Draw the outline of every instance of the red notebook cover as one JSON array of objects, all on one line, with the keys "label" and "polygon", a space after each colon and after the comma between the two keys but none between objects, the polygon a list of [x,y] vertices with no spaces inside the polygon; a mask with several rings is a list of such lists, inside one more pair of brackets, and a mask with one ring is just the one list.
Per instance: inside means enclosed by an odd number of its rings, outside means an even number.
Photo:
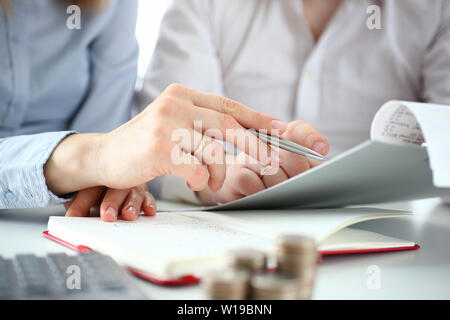
[{"label": "red notebook cover", "polygon": [[[139,270],[134,269],[130,267],[127,267],[127,270],[134,275],[144,280],[151,282],[155,284],[167,286],[174,286],[196,284],[200,282],[200,278],[196,277],[192,275],[187,275],[180,278],[174,279],[160,279]],[[338,251],[321,251],[320,253],[321,257],[328,255],[337,255],[352,254],[365,253],[386,252],[395,251],[412,250],[416,250],[420,248],[420,245],[416,244],[414,246],[408,247],[385,248],[375,249],[342,250]],[[76,251],[81,252],[88,250],[93,250],[88,247],[80,245],[81,246],[76,246],[52,235],[47,231],[42,234],[47,238],[65,246]]]}]

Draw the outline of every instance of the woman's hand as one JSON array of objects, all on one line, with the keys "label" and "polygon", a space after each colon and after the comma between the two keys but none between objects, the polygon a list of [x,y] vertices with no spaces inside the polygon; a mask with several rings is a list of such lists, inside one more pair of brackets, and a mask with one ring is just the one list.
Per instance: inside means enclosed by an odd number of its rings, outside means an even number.
[{"label": "woman's hand", "polygon": [[100,215],[102,220],[108,222],[113,222],[117,220],[120,212],[123,220],[132,221],[136,220],[139,216],[142,210],[146,216],[154,216],[156,213],[156,202],[154,198],[148,191],[147,183],[130,189],[121,190],[105,188],[106,187],[93,187],[79,191],[74,200],[70,202],[65,203],[66,211],[66,216],[71,217],[88,217],[90,214],[90,210],[100,204]]},{"label": "woman's hand", "polygon": [[[206,204],[213,205],[219,203],[226,203],[252,194],[273,186],[305,171],[320,164],[319,162],[284,150],[279,150],[280,164],[280,168],[271,168],[263,163],[255,161],[244,153],[240,153],[236,157],[227,155],[227,169],[225,181],[221,189],[217,192],[208,189],[198,192],[199,198]],[[288,125],[282,137],[316,151],[323,155],[327,154],[329,150],[329,145],[325,137],[320,134],[313,126],[303,121],[294,121]]]},{"label": "woman's hand", "polygon": [[[219,136],[234,145],[238,145],[240,141],[247,141],[242,151],[255,155],[258,161],[275,163],[279,157],[270,153],[270,148],[245,129],[250,128],[272,132],[282,127],[283,123],[275,118],[253,110],[232,100],[210,94],[198,92],[179,85],[170,85],[163,94],[136,117],[112,132],[105,134],[77,134],[69,136],[60,143],[44,167],[44,172],[49,190],[61,195],[100,185],[115,189],[128,189],[146,182],[160,175],[172,174],[184,179],[192,190],[202,190],[208,186],[213,191],[219,190],[223,184],[226,170],[222,145],[213,139]],[[227,131],[231,129],[232,135]]]}]

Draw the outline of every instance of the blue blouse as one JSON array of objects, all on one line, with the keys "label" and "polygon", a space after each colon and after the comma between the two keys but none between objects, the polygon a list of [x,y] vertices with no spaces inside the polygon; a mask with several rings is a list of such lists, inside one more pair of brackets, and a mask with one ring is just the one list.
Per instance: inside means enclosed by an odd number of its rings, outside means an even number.
[{"label": "blue blouse", "polygon": [[13,1],[12,11],[8,13],[0,4],[0,208],[40,207],[64,201],[48,191],[43,172],[43,167],[56,146],[64,137],[73,132],[108,132],[130,119],[137,69],[138,47],[135,35],[138,0],[111,0],[101,13],[91,13],[81,10],[80,29],[68,29],[67,22],[73,13],[67,13],[67,4],[62,0]]}]

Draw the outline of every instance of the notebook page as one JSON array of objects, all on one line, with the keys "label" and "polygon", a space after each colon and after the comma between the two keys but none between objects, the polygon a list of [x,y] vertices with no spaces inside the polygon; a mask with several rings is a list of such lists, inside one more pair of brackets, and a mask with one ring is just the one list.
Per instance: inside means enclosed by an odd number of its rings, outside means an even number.
[{"label": "notebook page", "polygon": [[450,187],[450,106],[422,103],[399,101],[390,101],[384,105],[376,114],[372,123],[371,132],[372,139],[382,141],[406,143],[421,145],[425,140],[430,161],[430,166],[433,172],[433,182],[435,186],[445,188]]},{"label": "notebook page", "polygon": [[[366,207],[364,208],[348,208],[288,210],[263,210],[232,212],[223,212],[220,217],[232,218],[236,220],[245,222],[239,224],[247,227],[251,225],[252,233],[263,235],[273,238],[284,233],[300,233],[314,238],[318,243],[324,240],[337,231],[355,223],[373,219],[406,216],[410,215],[411,213],[404,211],[373,208]],[[237,223],[235,228],[240,227]]]},{"label": "notebook page", "polygon": [[387,248],[410,247],[415,246],[414,242],[404,240],[379,234],[374,232],[348,227],[337,232],[320,243],[319,249],[320,251],[351,250],[361,250],[368,249]]},{"label": "notebook page", "polygon": [[245,246],[267,250],[271,247],[272,243],[271,239],[240,230],[179,214],[162,212],[153,217],[140,217],[136,222],[131,222],[120,220],[114,223],[104,223],[98,217],[82,218],[50,217],[48,227],[51,234],[75,245],[84,245],[109,255],[122,264],[150,272],[156,275],[169,278],[189,274],[196,274],[206,267],[223,266],[227,251]]},{"label": "notebook page", "polygon": [[294,232],[308,234],[317,239],[350,223],[355,223],[369,218],[397,216],[407,214],[399,211],[383,210],[366,208],[362,209],[353,209],[316,210],[321,212],[308,211],[304,213],[288,214],[277,211],[261,213],[254,212],[237,214],[229,213],[224,214],[208,212],[186,212],[178,213],[160,212],[154,217],[140,217],[136,222],[120,221],[113,223],[106,223],[95,217],[87,218],[50,217],[48,228],[51,234],[75,245],[84,245],[110,255],[120,263],[142,270],[148,271],[163,277],[174,277],[187,274],[195,274],[214,267],[223,266],[228,251],[236,248],[249,247],[273,252],[273,238],[282,233]]}]

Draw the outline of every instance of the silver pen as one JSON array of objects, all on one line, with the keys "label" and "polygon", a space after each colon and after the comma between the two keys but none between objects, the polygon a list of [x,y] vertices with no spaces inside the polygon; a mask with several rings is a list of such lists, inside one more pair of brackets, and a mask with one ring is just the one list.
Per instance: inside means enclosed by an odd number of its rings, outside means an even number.
[{"label": "silver pen", "polygon": [[255,135],[262,141],[270,145],[304,156],[314,160],[323,161],[327,160],[326,156],[321,155],[321,154],[310,149],[297,144],[291,141],[282,138],[278,136],[264,134],[253,129],[249,129],[248,131]]}]

